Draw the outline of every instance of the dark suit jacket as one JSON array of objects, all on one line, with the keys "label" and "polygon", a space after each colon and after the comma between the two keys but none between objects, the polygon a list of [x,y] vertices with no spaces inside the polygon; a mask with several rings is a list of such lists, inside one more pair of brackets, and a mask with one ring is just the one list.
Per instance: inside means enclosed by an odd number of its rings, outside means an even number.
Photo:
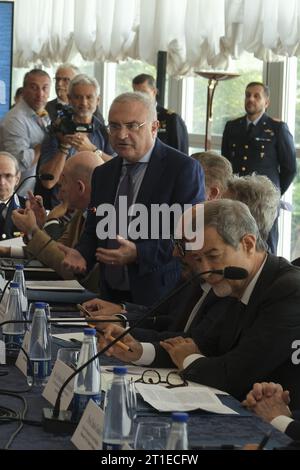
[{"label": "dark suit jacket", "polygon": [[[183,371],[184,378],[224,390],[239,399],[243,399],[248,391],[252,388],[254,382],[271,381],[281,383],[284,388],[290,390],[292,407],[300,406],[300,378],[299,367],[291,362],[293,340],[300,338],[300,269],[292,265],[282,258],[278,258],[269,254],[267,260],[248,303],[243,312],[237,312],[230,303],[221,315],[208,312],[203,320],[191,330],[191,335],[198,345],[199,349],[205,357],[198,359]],[[173,365],[171,359],[160,346],[156,345],[156,359],[152,366],[169,367]],[[220,299],[221,306],[224,299]]]},{"label": "dark suit jacket", "polygon": [[[198,162],[165,145],[157,139],[144,177],[135,202],[143,204],[150,210],[152,204],[193,204],[205,200],[204,187],[204,178],[202,169]],[[180,267],[178,261],[172,257],[173,246],[170,240],[148,240],[135,240],[138,254],[138,263],[133,263],[128,266],[130,289],[134,303],[146,305],[151,305],[168,292],[178,283],[180,276]],[[105,202],[114,205],[115,197],[119,182],[123,160],[121,157],[117,157],[95,169],[92,180],[91,207],[97,207]],[[89,269],[95,262],[95,252],[97,247],[107,247],[107,240],[98,240],[96,233],[96,227],[101,218],[89,211],[87,220],[86,229],[78,244],[77,248],[87,261]],[[101,285],[103,294],[105,297],[105,283],[104,278]]]},{"label": "dark suit jacket", "polygon": [[288,189],[296,174],[296,154],[292,136],[289,131],[287,125],[283,122],[276,121],[264,113],[250,137],[247,136],[247,125],[246,116],[227,122],[224,130],[222,142],[222,155],[226,157],[231,163],[233,168],[233,172],[242,176],[255,172],[259,174],[265,175],[280,189],[282,194]]},{"label": "dark suit jacket", "polygon": [[[285,432],[287,435],[295,441],[299,441],[300,443],[300,420],[298,419],[294,419],[294,421],[289,424]],[[292,417],[294,418],[294,413]]]},{"label": "dark suit jacket", "polygon": [[160,126],[158,130],[158,136],[161,141],[170,146],[188,155],[189,153],[189,148],[188,133],[187,128],[183,120],[180,115],[165,108],[157,104],[157,117],[159,121]]},{"label": "dark suit jacket", "polygon": [[25,206],[25,199],[19,196],[15,196],[9,204],[7,208],[1,213],[0,214],[0,240],[3,239],[2,235],[5,235],[5,239],[9,239],[14,237],[14,232],[19,232],[19,230],[13,223],[11,217],[12,211],[18,208],[19,207],[24,208]]}]

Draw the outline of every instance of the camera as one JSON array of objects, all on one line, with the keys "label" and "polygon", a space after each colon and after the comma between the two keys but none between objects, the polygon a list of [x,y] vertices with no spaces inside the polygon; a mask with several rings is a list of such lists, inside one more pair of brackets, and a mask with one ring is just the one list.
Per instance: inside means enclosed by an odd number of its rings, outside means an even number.
[{"label": "camera", "polygon": [[65,135],[68,134],[73,134],[77,132],[93,133],[93,125],[84,123],[77,123],[73,121],[74,111],[71,106],[58,103],[56,106],[57,116],[55,120],[51,123],[50,127],[50,131],[54,133],[60,132]]}]

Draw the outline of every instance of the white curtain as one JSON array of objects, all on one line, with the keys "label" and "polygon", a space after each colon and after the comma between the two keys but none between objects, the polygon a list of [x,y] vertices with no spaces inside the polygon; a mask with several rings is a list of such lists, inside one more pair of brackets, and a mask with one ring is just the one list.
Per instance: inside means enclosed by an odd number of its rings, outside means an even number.
[{"label": "white curtain", "polygon": [[173,75],[184,75],[201,68],[227,68],[230,58],[236,58],[244,51],[253,52],[256,57],[266,60],[271,60],[283,55],[296,56],[300,55],[300,0],[15,0],[15,23],[14,66],[19,67],[29,66],[38,62],[48,65],[71,60],[74,54],[79,52],[84,59],[94,61],[120,61],[129,57],[156,64],[158,50],[168,51],[168,72]]}]

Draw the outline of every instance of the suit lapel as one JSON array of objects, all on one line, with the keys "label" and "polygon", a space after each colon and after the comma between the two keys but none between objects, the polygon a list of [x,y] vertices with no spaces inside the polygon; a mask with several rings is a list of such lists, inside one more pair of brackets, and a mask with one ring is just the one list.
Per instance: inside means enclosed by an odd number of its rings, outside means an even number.
[{"label": "suit lapel", "polygon": [[158,189],[161,181],[161,176],[165,168],[165,149],[160,143],[159,139],[156,139],[156,142],[152,152],[150,160],[146,171],[136,200],[137,203],[148,205],[150,200],[153,202],[153,197],[151,196],[160,193]]}]

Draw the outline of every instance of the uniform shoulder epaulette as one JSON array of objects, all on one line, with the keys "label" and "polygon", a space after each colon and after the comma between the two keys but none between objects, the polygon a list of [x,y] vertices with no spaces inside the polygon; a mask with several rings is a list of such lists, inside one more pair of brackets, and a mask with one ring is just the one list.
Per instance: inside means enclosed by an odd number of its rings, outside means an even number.
[{"label": "uniform shoulder epaulette", "polygon": [[170,115],[175,114],[176,114],[175,111],[168,109],[167,108],[166,113]]}]

